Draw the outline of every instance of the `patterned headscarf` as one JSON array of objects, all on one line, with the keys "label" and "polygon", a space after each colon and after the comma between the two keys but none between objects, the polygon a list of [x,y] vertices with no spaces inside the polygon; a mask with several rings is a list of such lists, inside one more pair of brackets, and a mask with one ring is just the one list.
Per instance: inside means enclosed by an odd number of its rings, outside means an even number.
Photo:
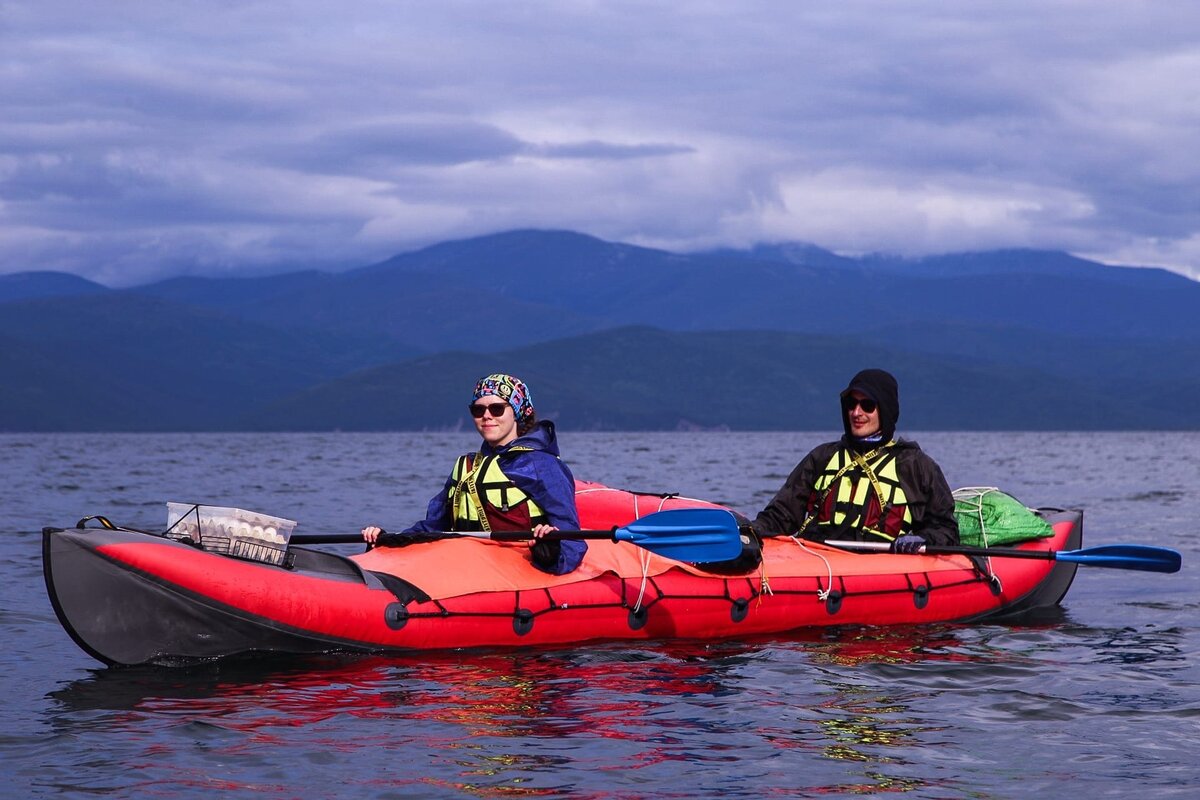
[{"label": "patterned headscarf", "polygon": [[493,395],[509,403],[512,407],[519,427],[523,428],[531,423],[534,418],[534,411],[530,392],[526,384],[516,377],[501,373],[487,375],[476,383],[473,396],[473,401],[488,395]]}]

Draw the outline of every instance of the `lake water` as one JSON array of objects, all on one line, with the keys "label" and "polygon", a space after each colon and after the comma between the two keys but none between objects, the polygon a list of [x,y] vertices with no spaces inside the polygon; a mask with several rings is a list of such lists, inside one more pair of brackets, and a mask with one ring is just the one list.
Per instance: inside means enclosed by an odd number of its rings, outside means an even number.
[{"label": "lake water", "polygon": [[[941,463],[952,486],[999,486],[1029,505],[1084,508],[1085,546],[1125,542],[1171,546],[1183,552],[1184,569],[1174,576],[1082,566],[1062,608],[1018,624],[833,630],[751,641],[607,645],[552,651],[452,653],[395,658],[330,656],[311,660],[218,664],[188,670],[106,669],[78,649],[55,620],[42,582],[39,531],[97,513],[132,527],[161,528],[167,500],[238,506],[299,520],[298,532],[344,532],[373,520],[391,528],[417,519],[456,455],[475,446],[468,434],[0,435],[0,632],[1,778],[14,797],[209,797],[215,792],[278,798],[355,797],[808,797],[906,793],[921,798],[1196,796],[1200,779],[1200,433],[924,433],[911,435]],[[833,433],[563,434],[562,450],[578,477],[623,488],[679,492],[754,513],[806,451]]]}]

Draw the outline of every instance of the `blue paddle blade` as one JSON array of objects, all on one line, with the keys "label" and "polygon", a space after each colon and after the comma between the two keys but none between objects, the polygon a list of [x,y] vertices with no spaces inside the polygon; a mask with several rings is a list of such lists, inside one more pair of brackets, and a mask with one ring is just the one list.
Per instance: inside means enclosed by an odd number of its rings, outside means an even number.
[{"label": "blue paddle blade", "polygon": [[614,539],[631,543],[667,558],[693,563],[719,562],[736,558],[742,553],[742,544],[736,518],[731,512],[720,509],[697,508],[669,510],[655,513],[614,530]]},{"label": "blue paddle blade", "polygon": [[1182,558],[1180,553],[1167,548],[1126,544],[1105,545],[1073,551],[1058,551],[1055,555],[1055,560],[1097,566],[1166,573],[1175,573],[1181,569]]}]

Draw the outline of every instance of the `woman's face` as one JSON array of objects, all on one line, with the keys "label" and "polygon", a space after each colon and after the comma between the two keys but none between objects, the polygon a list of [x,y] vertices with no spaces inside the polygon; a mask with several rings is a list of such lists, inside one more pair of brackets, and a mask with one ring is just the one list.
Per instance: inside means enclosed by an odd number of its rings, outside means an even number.
[{"label": "woman's face", "polygon": [[[492,395],[486,395],[473,401],[472,419],[483,440],[493,447],[499,447],[507,444],[517,438],[517,424],[515,414],[511,406],[499,397]],[[482,417],[478,415],[482,409]]]}]

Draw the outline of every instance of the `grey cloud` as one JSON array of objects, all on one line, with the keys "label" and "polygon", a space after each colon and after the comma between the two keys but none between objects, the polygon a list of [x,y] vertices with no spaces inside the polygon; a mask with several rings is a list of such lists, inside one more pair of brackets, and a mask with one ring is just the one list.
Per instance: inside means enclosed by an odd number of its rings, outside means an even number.
[{"label": "grey cloud", "polygon": [[551,158],[597,160],[619,160],[648,158],[695,153],[695,148],[686,145],[664,144],[625,145],[595,141],[552,144],[544,144],[531,148],[531,152],[542,157]]},{"label": "grey cloud", "polygon": [[509,157],[521,153],[526,147],[518,138],[494,126],[466,121],[428,122],[415,121],[396,123],[373,123],[334,129],[307,140],[272,146],[260,146],[244,153],[267,162],[319,173],[386,174],[396,167],[417,166],[444,166]]},{"label": "grey cloud", "polygon": [[[110,163],[98,158],[46,155],[21,160],[16,168],[0,176],[0,201],[4,201],[7,220],[26,226],[39,226],[71,233],[128,228],[143,231],[159,226],[191,226],[196,228],[217,224],[286,224],[294,219],[295,212],[283,213],[267,205],[251,203],[244,188],[239,191],[223,183],[216,174],[197,164],[184,169],[175,164],[164,170],[160,156],[143,153],[143,159]],[[332,211],[327,217],[335,220],[342,215]]]},{"label": "grey cloud", "polygon": [[376,123],[328,131],[308,140],[281,145],[263,146],[247,151],[246,155],[266,162],[317,173],[347,173],[385,179],[400,169],[423,166],[440,167],[526,156],[532,158],[592,160],[619,160],[651,158],[696,152],[687,145],[654,143],[642,144],[616,144],[597,140],[577,142],[531,144],[498,127],[466,121],[412,121],[408,122]]},{"label": "grey cloud", "polygon": [[0,177],[0,200],[20,204],[54,199],[88,202],[114,199],[120,196],[122,191],[110,170],[95,160],[76,158],[68,154],[64,156],[49,156],[21,159],[15,167]]},{"label": "grey cloud", "polygon": [[[29,267],[27,236],[47,264],[85,265],[100,251],[119,264],[246,264],[257,269],[326,254],[330,263],[375,257],[444,235],[470,235],[508,226],[567,226],[610,238],[684,248],[792,237],[838,249],[860,244],[903,252],[1011,244],[1169,259],[1181,270],[1200,265],[1194,132],[1200,123],[1200,7],[1184,3],[1082,5],[1066,0],[958,4],[856,0],[835,4],[746,3],[658,5],[640,3],[408,4],[370,0],[337,8],[311,0],[286,4],[110,4],[103,15],[82,0],[49,3],[15,0],[5,4],[0,81],[0,272]],[[136,246],[147,237],[180,249],[176,254]],[[972,202],[990,209],[972,217]],[[931,196],[938,212],[920,207]]]}]

